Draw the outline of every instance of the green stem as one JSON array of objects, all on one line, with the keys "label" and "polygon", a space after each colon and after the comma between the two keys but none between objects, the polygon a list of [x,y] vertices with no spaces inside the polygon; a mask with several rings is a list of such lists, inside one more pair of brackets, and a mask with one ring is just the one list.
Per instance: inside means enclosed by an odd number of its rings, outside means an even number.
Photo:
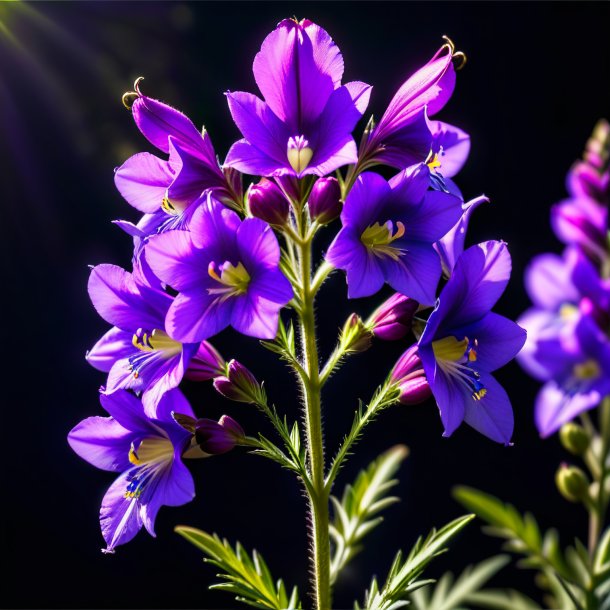
[{"label": "green stem", "polygon": [[599,443],[596,468],[590,469],[592,474],[595,478],[597,485],[597,494],[592,498],[593,504],[590,510],[588,547],[591,557],[593,557],[598,544],[607,511],[610,498],[607,497],[605,486],[606,478],[610,475],[608,464],[608,460],[610,452],[610,397],[606,397],[601,404],[599,414],[600,432]]},{"label": "green stem", "polygon": [[316,610],[331,610],[329,516],[329,495],[326,490],[324,476],[324,451],[321,412],[321,388],[319,372],[319,360],[317,348],[314,304],[316,292],[316,287],[312,285],[311,274],[311,241],[312,235],[300,245],[301,257],[301,283],[303,290],[302,308],[299,313],[302,346],[303,346],[303,367],[307,374],[302,379],[305,407],[306,430],[309,453],[311,489],[309,495],[311,514],[311,530],[315,587]]}]

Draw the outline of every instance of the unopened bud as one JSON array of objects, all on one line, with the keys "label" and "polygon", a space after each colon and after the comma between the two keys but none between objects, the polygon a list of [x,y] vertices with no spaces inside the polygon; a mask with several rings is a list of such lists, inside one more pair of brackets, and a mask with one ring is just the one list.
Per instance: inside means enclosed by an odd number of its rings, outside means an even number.
[{"label": "unopened bud", "polygon": [[308,201],[311,218],[321,224],[328,224],[339,216],[342,210],[341,195],[341,189],[338,180],[333,177],[319,178],[313,186]]},{"label": "unopened bud", "polygon": [[589,447],[591,440],[590,434],[581,426],[572,422],[570,422],[563,425],[560,430],[559,435],[560,441],[564,448],[574,455],[581,456],[586,452]]},{"label": "unopened bud", "polygon": [[252,373],[244,366],[235,360],[231,360],[227,366],[226,375],[219,376],[214,379],[214,386],[217,391],[224,396],[230,399],[238,402],[253,403],[258,403],[264,395],[262,388]]},{"label": "unopened bud", "polygon": [[259,218],[272,225],[278,226],[282,226],[287,222],[289,211],[289,203],[279,187],[273,181],[263,178],[260,182],[251,186],[248,192],[248,206],[252,216]]},{"label": "unopened bud", "polygon": [[410,298],[399,293],[396,293],[389,298],[373,313],[367,322],[367,326],[373,333],[376,338],[389,341],[404,338],[411,330],[414,316],[419,306],[418,302]]},{"label": "unopened bud", "polygon": [[588,497],[589,482],[585,473],[578,467],[562,464],[557,471],[555,479],[557,487],[564,498],[571,502],[580,502]]},{"label": "unopened bud", "polygon": [[341,332],[341,347],[344,352],[353,353],[357,353],[365,351],[371,346],[372,334],[365,326],[361,318],[353,312],[347,320]]},{"label": "unopened bud", "polygon": [[213,346],[206,341],[202,341],[196,353],[189,363],[185,376],[188,379],[192,381],[205,381],[224,374],[226,369],[226,364],[223,358]]},{"label": "unopened bud", "polygon": [[218,422],[210,419],[201,419],[197,421],[195,432],[195,441],[204,453],[212,455],[217,455],[228,452],[245,437],[244,431],[238,423],[228,415],[223,415]]},{"label": "unopened bud", "polygon": [[403,404],[411,405],[421,403],[431,396],[431,390],[426,377],[421,360],[418,353],[418,346],[415,344],[406,350],[396,363],[390,375],[391,382],[400,390],[399,401]]}]

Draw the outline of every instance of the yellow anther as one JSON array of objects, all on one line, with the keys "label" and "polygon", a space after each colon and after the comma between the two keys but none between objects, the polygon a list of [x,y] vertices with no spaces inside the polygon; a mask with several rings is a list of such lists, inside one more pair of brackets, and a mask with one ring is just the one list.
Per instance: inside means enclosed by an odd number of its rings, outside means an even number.
[{"label": "yellow anther", "polygon": [[580,380],[592,380],[596,379],[600,376],[601,372],[599,364],[593,359],[589,359],[582,363],[576,364],[573,368],[573,373],[576,378]]},{"label": "yellow anther", "polygon": [[467,350],[469,341],[466,337],[460,341],[455,336],[450,336],[437,340],[432,343],[434,354],[436,359],[442,361],[450,361],[457,362],[463,358]]}]

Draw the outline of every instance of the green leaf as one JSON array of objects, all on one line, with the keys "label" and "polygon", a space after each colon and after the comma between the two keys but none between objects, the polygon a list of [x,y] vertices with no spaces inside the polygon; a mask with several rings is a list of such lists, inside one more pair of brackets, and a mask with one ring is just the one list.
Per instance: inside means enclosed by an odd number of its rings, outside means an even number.
[{"label": "green leaf", "polygon": [[178,526],[174,530],[205,553],[204,561],[214,564],[223,571],[216,576],[222,581],[209,587],[212,589],[217,589],[226,591],[235,595],[236,600],[261,609],[282,610],[295,610],[301,608],[296,587],[292,591],[289,599],[283,582],[279,579],[276,584],[263,558],[254,550],[251,558],[241,544],[237,543],[234,550],[226,540],[221,540],[216,534],[212,535],[197,529],[185,526]]},{"label": "green leaf", "polygon": [[557,532],[553,530],[542,533],[533,515],[526,513],[522,516],[514,506],[503,502],[493,496],[472,488],[464,487],[457,487],[453,493],[458,502],[488,523],[491,527],[486,528],[487,533],[507,540],[505,548],[513,552],[525,555],[525,559],[520,562],[520,566],[540,570],[550,567],[555,571],[559,578],[568,580],[579,586],[583,586],[580,575],[574,568],[575,562],[570,568],[560,550]]},{"label": "green leaf", "polygon": [[391,567],[384,586],[380,589],[375,578],[365,596],[364,610],[393,610],[403,607],[408,604],[408,596],[417,589],[434,581],[428,580],[418,580],[427,565],[437,556],[447,551],[447,543],[473,519],[475,515],[467,515],[453,521],[437,531],[433,529],[425,539],[420,537],[411,550],[407,558],[403,560],[402,552],[398,552]]},{"label": "green leaf", "polygon": [[383,521],[383,517],[374,517],[382,510],[399,501],[397,497],[389,496],[388,493],[398,482],[392,478],[408,454],[408,448],[403,445],[397,445],[380,456],[365,469],[359,473],[354,483],[346,486],[341,499],[331,496],[334,509],[334,519],[330,527],[330,533],[335,545],[331,566],[331,583],[335,582],[338,575],[345,566],[361,549],[359,543],[363,537]]},{"label": "green leaf", "polygon": [[488,581],[511,560],[508,556],[504,555],[491,558],[475,566],[469,566],[455,579],[452,573],[445,573],[434,588],[422,588],[411,595],[411,601],[415,610],[456,610],[466,604],[472,602],[475,596]]}]

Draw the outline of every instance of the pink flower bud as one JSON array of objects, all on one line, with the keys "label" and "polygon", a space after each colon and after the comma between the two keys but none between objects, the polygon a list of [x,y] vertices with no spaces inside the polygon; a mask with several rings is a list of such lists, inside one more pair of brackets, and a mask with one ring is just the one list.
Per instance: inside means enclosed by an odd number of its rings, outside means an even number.
[{"label": "pink flower bud", "polygon": [[279,187],[273,181],[263,178],[260,182],[251,186],[248,195],[248,204],[250,212],[253,216],[259,218],[272,225],[282,226],[287,222],[289,211],[289,203]]},{"label": "pink flower bud", "polygon": [[389,298],[372,314],[367,325],[377,338],[388,341],[397,340],[403,338],[411,331],[413,318],[419,306],[418,302],[399,293],[396,293]]},{"label": "pink flower bud", "polygon": [[414,344],[404,352],[395,365],[391,373],[391,379],[400,391],[399,401],[403,404],[412,405],[421,403],[431,396],[431,390],[427,380],[425,374],[421,360],[418,354],[418,345]]},{"label": "pink flower bud", "polygon": [[235,360],[231,360],[228,365],[226,375],[216,377],[214,380],[214,386],[217,391],[224,396],[230,399],[238,402],[255,403],[259,402],[263,391],[260,385],[252,373],[244,366]]},{"label": "pink flower bud", "polygon": [[326,224],[337,218],[340,214],[342,209],[341,194],[340,186],[337,179],[333,177],[319,178],[313,186],[308,201],[311,218],[321,224]]}]

